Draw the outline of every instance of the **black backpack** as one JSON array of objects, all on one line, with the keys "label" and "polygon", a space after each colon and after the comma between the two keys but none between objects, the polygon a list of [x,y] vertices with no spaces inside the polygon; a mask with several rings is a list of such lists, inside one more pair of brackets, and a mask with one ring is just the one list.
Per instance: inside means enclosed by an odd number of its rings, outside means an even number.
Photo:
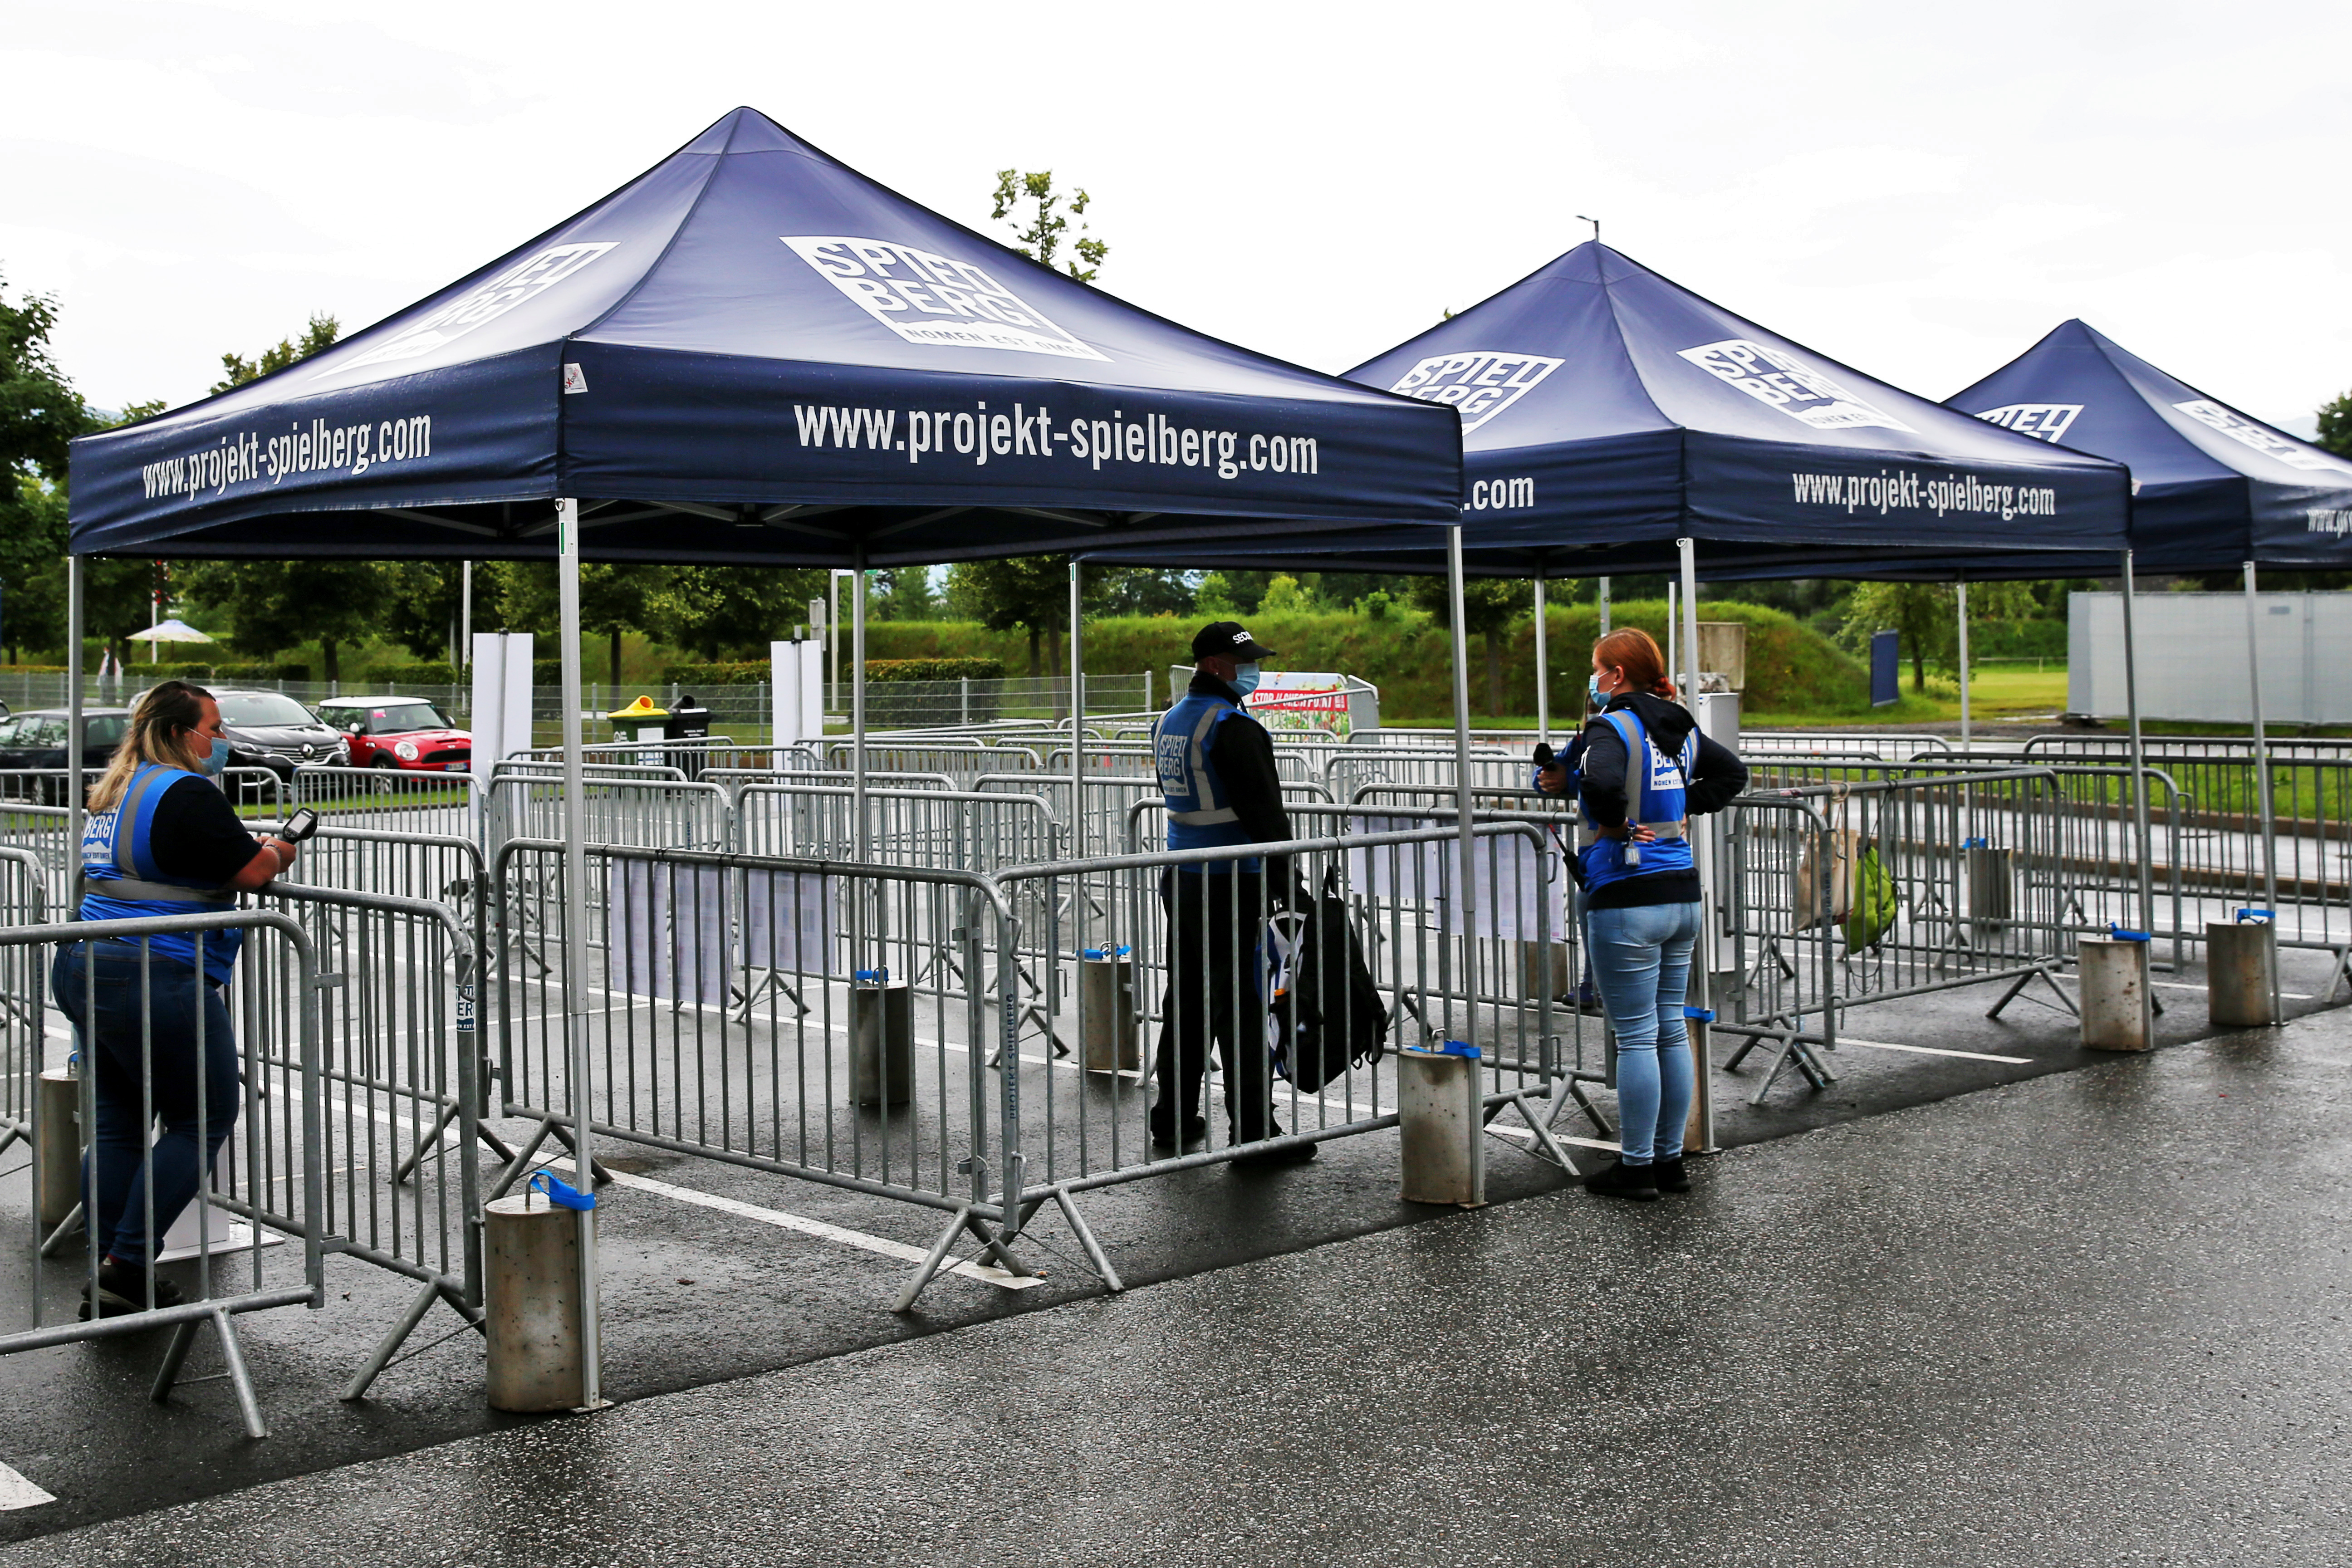
[{"label": "black backpack", "polygon": [[1303,1092],[1315,1092],[1341,1075],[1351,1066],[1369,1067],[1383,1056],[1391,1018],[1365,959],[1334,868],[1327,873],[1321,895],[1272,919],[1267,944],[1271,973],[1268,1042],[1276,1072]]}]

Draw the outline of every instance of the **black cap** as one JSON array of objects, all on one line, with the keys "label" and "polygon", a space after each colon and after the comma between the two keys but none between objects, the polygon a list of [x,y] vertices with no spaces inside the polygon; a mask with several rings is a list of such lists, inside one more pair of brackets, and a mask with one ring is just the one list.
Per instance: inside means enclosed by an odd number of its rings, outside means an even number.
[{"label": "black cap", "polygon": [[1231,657],[1241,662],[1251,662],[1275,657],[1273,650],[1259,646],[1238,622],[1220,621],[1203,627],[1194,637],[1191,650],[1194,660],[1214,655]]}]

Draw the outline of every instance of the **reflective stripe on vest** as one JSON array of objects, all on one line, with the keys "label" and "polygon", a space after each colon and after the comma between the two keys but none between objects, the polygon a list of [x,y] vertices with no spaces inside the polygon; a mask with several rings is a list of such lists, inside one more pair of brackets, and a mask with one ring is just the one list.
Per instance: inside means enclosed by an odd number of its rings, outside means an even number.
[{"label": "reflective stripe on vest", "polygon": [[[1168,848],[1181,849],[1243,845],[1253,842],[1223,793],[1213,759],[1215,725],[1242,712],[1231,700],[1207,693],[1189,692],[1160,718],[1154,735],[1155,767],[1168,816]],[[1243,868],[1256,869],[1254,860]]]}]

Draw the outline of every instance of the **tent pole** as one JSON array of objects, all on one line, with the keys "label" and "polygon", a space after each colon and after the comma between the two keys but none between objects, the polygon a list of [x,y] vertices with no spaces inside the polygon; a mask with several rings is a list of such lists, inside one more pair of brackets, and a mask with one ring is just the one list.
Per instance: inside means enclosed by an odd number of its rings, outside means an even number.
[{"label": "tent pole", "polygon": [[1961,750],[1965,752],[1969,750],[1971,734],[1969,688],[1969,615],[1966,580],[1957,582],[1957,637],[1959,693]]},{"label": "tent pole", "polygon": [[461,585],[461,619],[460,658],[461,668],[470,664],[472,608],[473,605],[473,563],[469,559],[462,563]]},{"label": "tent pole", "polygon": [[1084,775],[1083,745],[1084,680],[1082,657],[1082,564],[1074,553],[1069,562],[1068,650],[1073,740],[1071,760],[1072,803],[1071,815],[1071,843],[1073,858],[1084,858],[1087,854],[1083,784]]},{"label": "tent pole", "polygon": [[[852,728],[854,816],[853,859],[863,862],[867,857],[867,817],[866,742],[866,550],[862,542],[855,546],[855,567],[852,597]],[[835,674],[837,699],[838,647],[836,639]]]},{"label": "tent pole", "polygon": [[[583,1191],[595,1192],[593,1148],[593,1059],[587,1008],[587,911],[581,664],[580,546],[577,500],[561,497],[556,500],[560,610],[562,728],[563,754],[564,957],[568,1092],[573,1137],[574,1174]],[[581,1297],[580,1307],[583,1405],[590,1409],[601,1405],[601,1337],[596,1207],[577,1214]]]},{"label": "tent pole", "polygon": [[68,854],[69,919],[79,918],[80,879],[80,847],[86,824],[83,777],[84,692],[86,618],[86,559],[79,554],[69,554],[67,559],[68,584],[68,717],[67,757],[68,816],[66,847]]},{"label": "tent pole", "polygon": [[1548,745],[1549,742],[1548,670],[1545,581],[1540,568],[1535,573],[1533,591],[1534,640],[1537,714],[1539,742]]},{"label": "tent pole", "polygon": [[1597,579],[1597,600],[1599,615],[1599,635],[1606,637],[1612,629],[1611,579],[1606,575]]},{"label": "tent pole", "polygon": [[2275,834],[2272,780],[2270,772],[2259,669],[2259,611],[2256,563],[2249,559],[2242,565],[2249,644],[2249,671],[2253,755],[2260,810],[2265,906],[2273,921],[2276,918]]},{"label": "tent pole", "polygon": [[[1466,1001],[1458,1038],[1474,1047],[1477,1042],[1475,932],[1479,929],[1474,808],[1470,775],[1469,705],[1465,577],[1461,524],[1448,528],[1447,566],[1454,716],[1459,876],[1455,908],[1459,950],[1463,958],[1459,984]],[[1466,1077],[1470,1203],[1484,1204],[1485,1127],[1482,1063],[1475,1063]]]},{"label": "tent pole", "polygon": [[[2137,687],[2136,637],[2134,614],[2134,552],[2127,549],[2121,552],[2123,627],[2126,696],[2140,906],[2138,930],[2153,931],[2152,851],[2145,773],[2146,762]],[[2174,964],[2177,971],[2180,961],[2180,932],[2174,931]]]},{"label": "tent pole", "polygon": [[[1703,1015],[1690,1042],[1698,1152],[1712,1152],[1716,1147],[1714,1111],[1712,1100],[1710,1030],[1711,984],[1715,955],[1714,922],[1710,915],[1712,892],[1704,880],[1711,857],[1693,856],[1701,878],[1701,915],[1685,1005]],[[1686,536],[1676,541],[1680,562],[1683,647],[1688,651],[1685,699],[1696,719],[1699,712],[1696,599],[1694,540]]]}]

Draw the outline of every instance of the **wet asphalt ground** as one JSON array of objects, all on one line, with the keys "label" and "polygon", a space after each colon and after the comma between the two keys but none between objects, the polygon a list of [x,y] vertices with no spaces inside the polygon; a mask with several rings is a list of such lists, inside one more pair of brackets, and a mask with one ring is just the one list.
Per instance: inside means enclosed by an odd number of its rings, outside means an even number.
[{"label": "wet asphalt ground", "polygon": [[[1784,1084],[1753,1111],[1724,1078],[1724,1142],[1693,1197],[1635,1209],[1563,1192],[1558,1173],[1493,1145],[1495,1206],[1466,1215],[1397,1205],[1393,1134],[1343,1140],[1307,1169],[1249,1177],[1214,1169],[1104,1193],[1088,1211],[1133,1288],[1115,1299],[1071,1267],[1032,1291],[944,1280],[908,1321],[880,1310],[904,1265],[647,1193],[616,1207],[608,1235],[611,1412],[589,1419],[516,1420],[481,1408],[479,1345],[466,1333],[398,1367],[360,1405],[331,1396],[404,1294],[371,1269],[340,1265],[327,1312],[249,1317],[246,1340],[275,1436],[245,1441],[222,1384],[146,1404],[152,1345],[79,1346],[0,1360],[0,1458],[58,1500],[0,1515],[0,1563],[1154,1563],[1428,1561],[1948,1563],[2352,1562],[2342,1499],[2345,1228],[2336,1215],[2352,1012],[2312,1012],[2285,1030],[2210,1037],[2192,972],[2166,992],[2165,1049],[2143,1059],[2086,1056],[2060,1016],[2027,1006],[1989,1024],[1981,989],[1857,1011],[1855,1037],[2026,1058],[2020,1063],[1848,1047],[1826,1092]],[[685,1160],[648,1178],[924,1241],[920,1215]],[[2319,961],[2288,953],[2287,990],[2316,992]]]}]

